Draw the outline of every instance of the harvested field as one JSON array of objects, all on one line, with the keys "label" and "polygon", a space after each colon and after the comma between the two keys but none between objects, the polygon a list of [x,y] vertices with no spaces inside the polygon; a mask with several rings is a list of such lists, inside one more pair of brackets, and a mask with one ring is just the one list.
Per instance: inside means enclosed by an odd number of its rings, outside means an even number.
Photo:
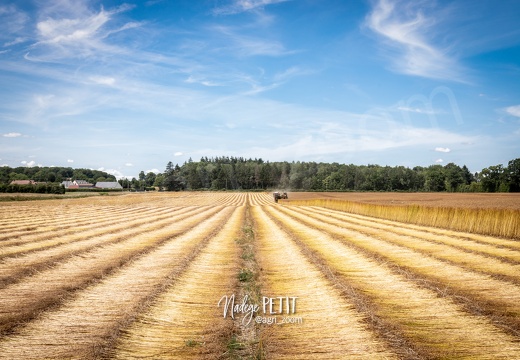
[{"label": "harvested field", "polygon": [[[467,231],[458,231],[438,223],[435,227],[354,213],[317,204],[310,194],[290,193],[288,199],[275,203],[270,193],[181,192],[177,193],[146,193],[39,201],[0,202],[0,359],[436,359],[457,358],[480,359],[520,359],[520,243],[517,239]],[[349,201],[371,206],[387,200],[433,209],[446,194],[358,194],[318,194],[326,198],[348,197]],[[505,193],[487,197],[451,199],[451,206],[494,210],[500,198],[505,211],[517,211]],[[494,224],[507,230],[516,223],[495,217]],[[429,198],[418,205],[419,197]]]}]

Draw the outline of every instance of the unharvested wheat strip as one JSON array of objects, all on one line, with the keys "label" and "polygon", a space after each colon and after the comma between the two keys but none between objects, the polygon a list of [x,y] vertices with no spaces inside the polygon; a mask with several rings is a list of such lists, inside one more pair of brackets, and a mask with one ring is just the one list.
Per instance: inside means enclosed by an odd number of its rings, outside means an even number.
[{"label": "unharvested wheat strip", "polygon": [[[506,262],[494,257],[480,255],[482,254],[465,251],[453,246],[421,239],[420,234],[410,233],[406,235],[401,235],[391,232],[384,228],[371,227],[363,225],[358,225],[357,222],[346,222],[342,219],[324,215],[316,212],[303,209],[298,209],[298,213],[304,214],[313,218],[321,222],[321,229],[328,229],[328,225],[333,225],[344,229],[354,236],[356,232],[372,237],[386,241],[393,244],[411,249],[416,252],[423,254],[475,271],[490,275],[497,276],[520,285],[520,264],[516,262]],[[514,251],[507,249],[494,249],[498,252],[502,251],[512,253]]]},{"label": "unharvested wheat strip", "polygon": [[[291,231],[299,243],[317,254],[332,269],[337,272],[344,283],[367,296],[377,309],[376,315],[397,326],[404,335],[417,346],[418,352],[424,356],[435,358],[508,359],[520,357],[520,346],[516,337],[506,334],[492,324],[486,317],[470,315],[459,306],[446,298],[439,298],[437,293],[421,287],[392,271],[388,266],[381,264],[336,240],[323,231],[318,230],[284,214],[276,207],[265,207],[270,214],[284,224],[284,228]],[[374,238],[364,238],[364,242],[376,241]]]},{"label": "unharvested wheat strip", "polygon": [[383,233],[370,237],[330,224],[324,224],[322,218],[314,219],[296,212],[283,209],[285,213],[290,213],[298,222],[307,224],[326,233],[336,236],[347,244],[352,244],[390,262],[419,276],[439,283],[448,290],[453,291],[470,299],[472,304],[476,304],[486,309],[486,313],[492,314],[517,331],[520,330],[520,286],[508,282],[495,279],[487,275],[456,266],[416,252],[412,250],[395,245],[379,239],[388,236]]},{"label": "unharvested wheat strip", "polygon": [[[310,263],[281,228],[264,214],[264,207],[255,206],[252,210],[254,216],[258,247],[257,260],[262,269],[261,278],[264,296],[273,297],[297,297],[296,312],[289,317],[302,318],[303,323],[271,325],[266,331],[269,337],[264,337],[268,358],[277,359],[337,359],[342,358],[363,359],[388,359],[397,357],[390,349],[369,330],[362,315],[355,310],[353,305],[343,298],[335,286],[329,283],[314,265]],[[281,322],[283,316],[278,315],[278,321]]]},{"label": "unharvested wheat strip", "polygon": [[37,311],[44,309],[60,301],[60,298],[67,295],[72,291],[85,286],[90,282],[103,276],[143,253],[148,252],[161,244],[185,233],[208,217],[220,219],[222,208],[216,207],[201,212],[181,222],[176,222],[157,230],[134,236],[125,241],[96,248],[90,251],[71,258],[65,262],[47,270],[25,279],[21,282],[10,285],[0,290],[0,330],[4,332],[16,325],[18,321],[35,316]]},{"label": "unharvested wheat strip", "polygon": [[[445,236],[450,236],[452,237],[466,239],[481,243],[494,245],[515,250],[520,250],[520,242],[516,240],[506,239],[491,236],[445,229],[411,224],[406,223],[402,223],[395,221],[350,213],[347,213],[349,217],[367,220],[398,227],[409,229],[423,233],[430,233]],[[346,213],[340,211],[337,213]],[[324,208],[318,207],[319,210]]]},{"label": "unharvested wheat strip", "polygon": [[30,323],[16,334],[5,337],[0,343],[0,356],[9,359],[67,359],[71,358],[84,359],[99,359],[106,350],[105,346],[111,346],[121,327],[128,323],[145,308],[147,303],[166,287],[176,280],[193,259],[228,219],[233,209],[225,208],[214,216],[192,227],[189,232],[167,242],[92,286],[80,292],[58,310],[45,313]]},{"label": "unharvested wheat strip", "polygon": [[[158,217],[167,215],[169,210],[161,210],[137,213],[130,216],[121,215],[120,217],[113,216],[109,213],[102,213],[103,221],[95,221],[91,223],[84,223],[78,222],[77,226],[57,227],[47,227],[48,229],[40,231],[36,233],[29,233],[9,241],[2,242],[0,246],[0,257],[31,251],[35,249],[48,247],[56,245],[56,238],[61,243],[69,242],[73,238],[83,231],[95,231],[95,229],[102,229],[106,232],[113,231],[111,229],[123,228],[125,223],[129,223],[144,218],[142,217],[157,215]],[[83,216],[89,216],[88,213]]]},{"label": "unharvested wheat strip", "polygon": [[[126,230],[130,224],[137,226],[144,223],[145,225],[151,219],[156,220],[168,219],[171,215],[169,210],[163,213],[159,212],[156,214],[150,213],[128,219],[124,218],[118,219],[113,219],[102,225],[113,224],[105,227],[101,225],[93,228],[89,227],[84,227],[68,230],[64,232],[50,233],[31,241],[25,238],[23,243],[17,245],[0,247],[0,258],[5,258],[11,256],[18,256],[31,252],[44,250],[76,241],[79,239],[97,236],[109,233],[112,234]],[[149,218],[142,218],[146,216]]]},{"label": "unharvested wheat strip", "polygon": [[224,295],[230,296],[236,284],[238,257],[238,248],[234,241],[238,237],[244,216],[244,207],[236,207],[223,228],[177,280],[157,299],[149,310],[139,315],[136,320],[119,338],[113,357],[117,359],[139,359],[143,358],[158,359],[203,359],[219,358],[225,351],[222,338],[231,333],[233,322],[230,318],[224,318],[222,309],[216,306]]},{"label": "unharvested wheat strip", "polygon": [[156,230],[164,227],[175,221],[181,221],[195,215],[201,210],[190,208],[185,209],[185,211],[175,212],[171,211],[169,216],[163,218],[153,217],[142,219],[143,222],[133,223],[130,228],[127,224],[116,232],[105,233],[101,231],[82,233],[77,235],[77,237],[62,245],[27,254],[0,260],[0,287],[19,281],[24,277],[32,274],[43,269],[58,265],[56,261],[62,261],[67,257],[75,255],[77,256],[98,246],[104,246],[122,241],[146,232]]},{"label": "unharvested wheat strip", "polygon": [[445,234],[441,235],[431,231],[435,229],[424,227],[420,229],[416,226],[410,228],[407,224],[394,222],[391,225],[380,219],[360,216],[354,216],[337,211],[328,211],[325,209],[314,207],[308,210],[325,216],[366,227],[380,229],[400,235],[410,236],[416,238],[432,241],[456,247],[460,249],[464,249],[513,261],[520,263],[520,247],[518,251],[508,247],[504,247],[494,244],[480,242],[467,237],[467,233],[458,233],[454,231],[450,231],[453,235]]}]

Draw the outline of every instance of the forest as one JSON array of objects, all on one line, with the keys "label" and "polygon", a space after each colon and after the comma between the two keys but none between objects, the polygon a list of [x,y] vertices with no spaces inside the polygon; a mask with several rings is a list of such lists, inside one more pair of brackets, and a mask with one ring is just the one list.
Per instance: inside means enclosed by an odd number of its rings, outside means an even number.
[{"label": "forest", "polygon": [[498,165],[487,167],[473,174],[465,165],[461,167],[453,163],[445,165],[433,165],[426,167],[417,166],[412,169],[402,166],[357,165],[351,164],[304,162],[271,162],[260,159],[246,159],[239,157],[221,157],[211,158],[204,157],[197,163],[190,159],[181,166],[175,165],[170,161],[167,165],[164,173],[158,174],[140,172],[138,179],[121,181],[124,187],[144,188],[154,186],[163,188],[170,191],[189,190],[257,190],[276,189],[290,191],[401,191],[414,192],[418,191],[435,192],[520,192],[520,158],[509,161],[508,166]]},{"label": "forest", "polygon": [[[509,161],[507,166],[499,165],[490,166],[472,174],[465,165],[461,166],[451,163],[443,166],[438,164],[425,167],[418,166],[411,168],[400,166],[361,165],[332,163],[300,162],[271,162],[260,159],[249,159],[223,156],[214,158],[202,157],[198,163],[190,159],[180,166],[169,161],[164,172],[158,174],[141,171],[136,179],[118,179],[124,189],[137,191],[158,189],[169,191],[196,190],[245,190],[249,191],[273,189],[289,191],[360,191],[453,192],[520,192],[520,158]],[[67,179],[84,180],[94,184],[99,181],[116,181],[115,177],[103,171],[87,169],[75,169],[68,167],[0,167],[0,192],[25,191],[19,187],[15,188],[9,183],[14,180],[33,180],[37,182],[58,184]]]}]

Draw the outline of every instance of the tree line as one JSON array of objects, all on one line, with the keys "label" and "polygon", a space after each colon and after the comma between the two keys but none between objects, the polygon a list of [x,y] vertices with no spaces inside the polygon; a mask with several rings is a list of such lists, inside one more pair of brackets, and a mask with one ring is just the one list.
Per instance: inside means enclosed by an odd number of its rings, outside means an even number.
[{"label": "tree line", "polygon": [[[101,181],[116,181],[115,177],[103,171],[87,169],[75,169],[68,167],[19,167],[13,168],[6,166],[0,167],[0,192],[15,193],[25,192],[28,193],[39,193],[62,194],[65,192],[65,188],[61,185],[61,181],[72,180],[84,180],[90,183],[94,184]],[[36,182],[36,185],[26,185],[10,184],[16,180],[32,180]]]},{"label": "tree line", "polygon": [[[402,166],[359,165],[349,164],[305,162],[271,162],[258,159],[222,156],[213,158],[203,157],[197,163],[190,159],[181,166],[168,162],[164,173],[140,172],[138,178],[118,180],[124,189],[139,190],[153,190],[157,188],[170,191],[191,190],[246,190],[250,191],[274,189],[291,191],[416,191],[437,192],[441,191],[458,192],[520,192],[520,158],[509,161],[507,166],[499,165],[490,166],[472,174],[465,165],[461,167],[453,163],[410,168]],[[94,184],[100,181],[116,181],[115,177],[103,171],[87,169],[75,169],[68,167],[21,167],[13,168],[0,166],[0,192],[21,192],[23,186],[8,185],[14,180],[33,180],[37,182],[58,184],[65,180],[84,180]],[[30,192],[58,192],[58,187],[32,187]]]},{"label": "tree line", "polygon": [[498,165],[486,167],[479,172],[471,173],[465,165],[461,167],[453,163],[443,166],[438,164],[425,167],[418,166],[411,168],[399,166],[360,165],[332,163],[300,162],[271,162],[260,159],[246,159],[239,157],[219,157],[211,158],[203,157],[198,163],[190,159],[181,166],[168,162],[164,173],[158,174],[141,172],[138,179],[133,179],[133,186],[160,187],[170,191],[189,190],[256,190],[279,189],[295,191],[415,191],[438,192],[446,191],[453,192],[520,192],[520,158],[509,161],[508,166]]}]

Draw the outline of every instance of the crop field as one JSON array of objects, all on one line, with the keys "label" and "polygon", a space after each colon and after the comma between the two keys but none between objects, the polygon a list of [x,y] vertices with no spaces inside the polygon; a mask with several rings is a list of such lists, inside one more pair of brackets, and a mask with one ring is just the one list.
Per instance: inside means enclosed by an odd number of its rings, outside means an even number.
[{"label": "crop field", "polygon": [[[321,199],[309,194],[289,194],[289,199],[275,203],[270,193],[183,192],[175,193],[142,193],[113,196],[0,202],[0,359],[520,359],[520,240],[516,237],[518,209],[511,197],[481,199],[466,197],[459,203],[436,202],[434,193],[424,202],[408,198],[413,194],[392,194],[393,199],[369,195],[364,199],[327,194]],[[437,218],[432,226],[423,224],[431,216]],[[449,210],[453,206],[470,210],[463,212]]]}]

